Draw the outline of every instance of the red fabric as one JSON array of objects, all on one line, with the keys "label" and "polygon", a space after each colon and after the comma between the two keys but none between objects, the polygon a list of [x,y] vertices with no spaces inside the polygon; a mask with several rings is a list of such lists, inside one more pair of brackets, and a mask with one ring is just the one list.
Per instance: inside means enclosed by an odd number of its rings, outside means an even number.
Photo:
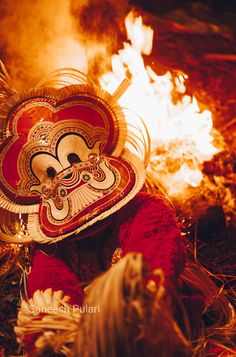
[{"label": "red fabric", "polygon": [[[95,269],[99,275],[98,264],[100,260],[105,258],[104,255],[109,242],[116,241],[113,245],[115,250],[115,244],[121,246],[124,255],[130,252],[138,252],[142,253],[150,269],[163,268],[167,280],[175,282],[184,267],[185,259],[185,250],[181,240],[180,233],[175,217],[175,212],[162,198],[153,196],[145,192],[141,192],[130,202],[113,216],[113,220],[110,227],[106,228],[103,233],[97,233],[95,236],[89,237],[75,245],[65,241],[58,244],[58,249],[57,256],[47,255],[40,250],[36,250],[32,263],[32,269],[28,283],[29,294],[32,295],[36,289],[44,290],[49,287],[55,290],[62,290],[71,297],[72,303],[77,303],[82,301],[83,297],[82,289],[77,276],[82,277],[77,270],[75,275],[69,267],[72,254],[66,261],[66,251],[73,250],[73,254],[79,256],[76,265],[82,270],[81,264],[83,261],[86,266],[86,280],[91,270],[91,279],[93,279]],[[100,272],[104,269],[101,267]]]},{"label": "red fabric", "polygon": [[[34,292],[39,289],[44,291],[48,288],[52,288],[53,291],[62,290],[64,291],[64,294],[70,296],[70,303],[78,305],[82,303],[83,297],[83,291],[76,276],[72,273],[65,263],[56,257],[54,256],[47,255],[38,249],[35,252],[32,263],[32,267],[31,272],[28,279],[28,291],[29,297],[32,297]],[[34,344],[39,334],[32,334],[27,336],[26,335],[25,346],[28,357],[35,357],[35,349]]]},{"label": "red fabric", "polygon": [[65,294],[70,296],[70,304],[81,304],[83,299],[83,291],[77,278],[70,270],[64,262],[54,256],[47,255],[40,250],[36,250],[33,259],[31,272],[28,279],[28,293],[31,298],[33,294],[37,289],[41,290],[45,290],[48,288],[52,288],[53,291],[59,290],[63,290]]},{"label": "red fabric", "polygon": [[149,265],[149,269],[162,268],[165,274],[166,281],[176,282],[176,279],[183,270],[185,263],[185,249],[181,240],[180,233],[175,217],[175,212],[162,198],[151,195],[145,192],[141,192],[118,213],[116,223],[119,227],[119,240],[123,254],[130,252],[141,252]]},{"label": "red fabric", "polygon": [[[77,245],[79,261],[78,264],[84,261],[93,274],[93,266],[96,266],[96,259],[90,259],[87,263],[88,249],[85,243],[91,243],[93,252],[101,258],[101,253],[98,248],[98,245],[105,243],[104,251],[111,241],[115,239],[122,249],[123,255],[129,252],[141,252],[149,266],[150,269],[161,268],[164,270],[167,287],[170,282],[176,282],[178,276],[184,268],[185,260],[185,250],[182,243],[178,226],[175,219],[175,213],[171,207],[160,197],[156,197],[144,192],[140,192],[137,196],[118,212],[112,216],[111,225],[109,229],[106,228],[103,232],[87,238]],[[35,290],[39,289],[44,290],[50,287],[53,291],[62,290],[71,297],[70,303],[75,304],[81,304],[83,297],[83,291],[76,275],[72,273],[66,261],[66,254],[62,252],[71,247],[76,247],[76,245],[70,245],[70,239],[68,242],[64,241],[62,245],[58,244],[59,253],[57,255],[61,258],[51,255],[47,255],[40,250],[36,249],[32,263],[32,269],[28,281],[28,287],[29,295],[32,296]],[[33,342],[36,336],[31,336],[27,341],[26,351],[32,350]],[[98,237],[97,244],[94,243]]]}]

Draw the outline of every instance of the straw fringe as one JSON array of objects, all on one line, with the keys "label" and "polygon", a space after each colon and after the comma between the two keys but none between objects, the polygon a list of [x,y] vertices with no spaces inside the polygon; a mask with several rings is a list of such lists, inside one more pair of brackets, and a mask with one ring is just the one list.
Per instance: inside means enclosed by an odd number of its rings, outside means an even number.
[{"label": "straw fringe", "polygon": [[20,213],[25,214],[34,213],[38,213],[39,209],[39,204],[28,205],[24,205],[18,204],[12,201],[0,190],[0,207],[4,209],[13,213]]},{"label": "straw fringe", "polygon": [[22,300],[20,309],[17,318],[17,324],[14,329],[17,336],[17,342],[23,345],[27,336],[33,334],[40,334],[35,343],[36,349],[41,349],[50,341],[54,346],[54,350],[57,352],[61,352],[68,356],[70,355],[70,349],[66,345],[71,344],[74,342],[77,330],[78,323],[81,315],[79,309],[74,309],[72,305],[68,304],[69,296],[64,295],[62,290],[52,292],[52,288],[49,288],[44,291],[39,290],[35,291],[33,297],[27,301]]},{"label": "straw fringe", "polygon": [[[84,304],[92,305],[99,304],[101,312],[100,314],[83,314],[79,322],[77,338],[75,344],[75,356],[80,357],[98,357],[141,356],[154,355],[158,350],[158,355],[163,356],[172,355],[171,348],[175,348],[181,352],[186,356],[185,351],[191,352],[191,344],[184,336],[179,326],[172,316],[172,311],[170,299],[167,295],[163,285],[164,281],[163,271],[160,269],[155,270],[150,275],[144,262],[142,255],[137,253],[129,253],[114,266],[101,276],[93,281],[88,288]],[[149,279],[152,275],[158,283]],[[165,353],[162,354],[163,347],[165,347]],[[168,343],[170,339],[172,342]]]}]

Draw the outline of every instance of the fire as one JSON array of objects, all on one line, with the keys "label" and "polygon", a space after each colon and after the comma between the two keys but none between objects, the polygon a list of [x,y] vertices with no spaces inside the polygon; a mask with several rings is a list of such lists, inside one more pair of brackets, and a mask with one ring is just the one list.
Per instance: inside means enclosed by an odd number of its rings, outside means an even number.
[{"label": "fire", "polygon": [[[151,136],[152,150],[150,169],[156,172],[161,183],[167,190],[170,195],[178,195],[184,192],[185,188],[189,186],[195,187],[199,186],[202,180],[201,165],[205,160],[209,160],[220,150],[214,146],[212,132],[212,117],[211,112],[207,110],[201,111],[196,98],[186,94],[185,80],[189,77],[183,73],[174,75],[169,72],[161,76],[157,75],[150,66],[145,66],[142,54],[148,55],[152,52],[153,30],[149,27],[143,25],[141,16],[136,18],[131,11],[125,19],[127,34],[130,43],[124,43],[124,48],[112,56],[112,72],[105,73],[100,79],[101,86],[110,93],[113,93],[123,79],[127,77],[131,79],[131,84],[119,101],[120,105],[131,109],[144,119]],[[178,103],[173,103],[173,92],[180,94]]]},{"label": "fire", "polygon": [[[151,136],[152,146],[152,154],[149,169],[157,173],[159,181],[167,190],[170,195],[178,195],[184,192],[186,187],[190,186],[195,187],[199,186],[203,177],[201,166],[205,160],[209,160],[220,150],[214,146],[214,138],[212,132],[212,115],[208,110],[200,111],[196,97],[187,96],[185,82],[188,77],[185,73],[174,74],[167,72],[164,76],[157,75],[151,67],[145,65],[142,55],[150,55],[152,50],[153,31],[150,27],[143,25],[141,17],[135,17],[131,11],[125,19],[128,41],[124,43],[124,47],[111,57],[112,72],[105,73],[100,79],[101,86],[111,94],[115,93],[123,79],[127,78],[131,79],[131,85],[119,99],[120,105],[130,109],[144,119],[146,125]],[[41,1],[36,1],[33,8],[36,19],[32,15],[32,4],[24,1],[24,13],[28,14],[25,19],[19,15],[22,11],[22,4],[16,7],[10,4],[8,10],[11,15],[11,20],[3,18],[2,26],[6,29],[7,46],[10,58],[10,69],[18,83],[27,82],[18,63],[25,63],[26,68],[30,68],[26,72],[28,77],[36,78],[44,72],[48,73],[61,67],[72,67],[87,74],[90,60],[99,57],[106,58],[110,48],[109,41],[98,41],[97,38],[89,37],[80,30],[78,18],[72,17],[70,2],[66,0],[59,10],[53,2],[49,8]],[[19,44],[18,37],[11,34],[12,22],[16,23],[21,40]],[[66,83],[74,83],[72,77],[68,78],[65,72]],[[86,2],[78,2],[80,12]],[[100,72],[105,61],[100,61],[98,66]],[[173,101],[173,93],[179,98],[178,102]],[[28,28],[31,28],[32,36],[28,36]],[[46,25],[42,32],[42,23]],[[37,41],[31,41],[35,37]],[[51,15],[57,13],[56,17]]]}]

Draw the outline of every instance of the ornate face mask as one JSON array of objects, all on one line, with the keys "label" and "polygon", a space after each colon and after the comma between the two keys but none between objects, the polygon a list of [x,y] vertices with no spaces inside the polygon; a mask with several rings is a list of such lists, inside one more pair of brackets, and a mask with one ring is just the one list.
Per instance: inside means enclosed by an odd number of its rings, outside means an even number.
[{"label": "ornate face mask", "polygon": [[125,148],[127,133],[126,121],[122,110],[114,98],[107,93],[89,84],[70,85],[60,89],[45,88],[36,90],[23,96],[5,109],[6,120],[0,150],[0,207],[11,212],[27,215],[27,229],[31,239],[41,242],[54,242],[65,238],[81,231],[117,211],[130,200],[142,187],[144,180],[144,168],[142,162]]}]

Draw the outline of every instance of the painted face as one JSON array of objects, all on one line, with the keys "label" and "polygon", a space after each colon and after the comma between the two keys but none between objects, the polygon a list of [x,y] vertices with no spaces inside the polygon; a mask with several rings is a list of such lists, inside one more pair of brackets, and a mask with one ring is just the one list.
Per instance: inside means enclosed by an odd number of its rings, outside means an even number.
[{"label": "painted face", "polygon": [[120,157],[121,152],[126,138],[126,127],[121,109],[112,100],[107,93],[98,96],[90,86],[71,86],[71,92],[67,88],[51,92],[51,96],[43,97],[39,96],[24,100],[9,113],[6,131],[7,137],[1,145],[0,172],[2,197],[6,208],[14,212],[29,213],[28,230],[33,239],[44,242],[59,240],[82,230],[99,220],[104,218],[117,210],[129,200],[141,186],[137,179],[137,170],[131,161]]}]

